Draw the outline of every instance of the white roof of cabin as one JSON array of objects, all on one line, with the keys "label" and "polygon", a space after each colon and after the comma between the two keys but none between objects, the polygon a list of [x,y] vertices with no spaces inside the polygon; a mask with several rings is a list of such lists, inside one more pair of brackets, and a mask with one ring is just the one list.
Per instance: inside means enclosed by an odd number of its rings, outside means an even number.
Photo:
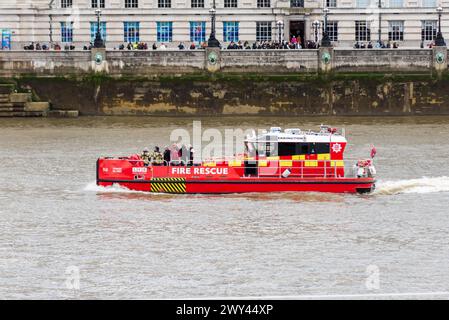
[{"label": "white roof of cabin", "polygon": [[304,131],[300,129],[295,128],[291,129],[285,129],[283,132],[282,129],[278,127],[273,127],[268,131],[261,134],[257,136],[255,135],[247,137],[246,141],[251,142],[307,142],[324,143],[335,142],[346,143],[347,141],[343,135],[339,133],[334,133],[332,134],[327,130],[328,126],[322,126],[320,131],[316,132],[310,130]]}]

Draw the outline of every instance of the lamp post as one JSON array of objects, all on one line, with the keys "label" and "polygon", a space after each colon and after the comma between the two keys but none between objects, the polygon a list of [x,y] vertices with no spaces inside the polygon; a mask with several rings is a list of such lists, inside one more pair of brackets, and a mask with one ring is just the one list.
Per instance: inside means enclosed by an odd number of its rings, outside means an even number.
[{"label": "lamp post", "polygon": [[329,11],[329,8],[325,7],[323,10],[324,14],[323,35],[321,42],[321,46],[324,47],[330,47],[332,46],[327,30],[327,19]]},{"label": "lamp post", "polygon": [[216,20],[216,5],[215,0],[213,0],[213,5],[211,9],[209,11],[211,15],[211,31],[210,36],[208,40],[208,47],[220,47],[220,43],[216,37],[216,32],[215,28]]},{"label": "lamp post", "polygon": [[381,29],[382,15],[381,11],[382,7],[382,0],[378,0],[378,11],[379,9],[378,18],[378,43],[381,43]]},{"label": "lamp post", "polygon": [[278,32],[279,42],[280,43],[282,42],[283,28],[284,22],[282,20],[278,20],[280,21],[277,21]]},{"label": "lamp post", "polygon": [[53,47],[53,17],[52,13],[53,5],[55,1],[56,0],[51,0],[49,3],[49,11],[50,9],[49,18],[49,33],[50,49],[54,48]]},{"label": "lamp post", "polygon": [[101,33],[101,24],[100,19],[101,15],[101,11],[102,10],[98,9],[95,11],[97,18],[97,30],[94,42],[94,48],[105,48],[105,44],[102,38]]},{"label": "lamp post", "polygon": [[320,22],[317,20],[315,20],[312,24],[314,28],[315,40],[315,44],[318,44],[318,29],[320,25]]},{"label": "lamp post", "polygon": [[441,27],[441,18],[443,9],[441,6],[437,8],[438,16],[438,32],[435,41],[435,46],[446,46],[446,44],[444,38],[442,34]]}]

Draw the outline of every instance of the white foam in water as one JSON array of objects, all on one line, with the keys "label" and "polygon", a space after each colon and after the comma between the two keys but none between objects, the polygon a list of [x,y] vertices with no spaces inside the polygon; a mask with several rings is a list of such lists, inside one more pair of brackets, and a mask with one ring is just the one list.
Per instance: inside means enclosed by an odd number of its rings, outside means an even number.
[{"label": "white foam in water", "polygon": [[445,192],[449,192],[449,177],[444,176],[442,177],[424,177],[416,179],[412,179],[392,181],[380,181],[376,183],[376,189],[375,194],[387,195],[391,195],[405,193],[426,193]]},{"label": "white foam in water", "polygon": [[103,187],[105,186],[99,186],[94,182],[90,182],[84,189],[84,191],[96,192],[105,193],[140,193],[143,191],[137,191],[131,190],[117,184],[115,184],[111,186]]},{"label": "white foam in water", "polygon": [[[376,189],[374,194],[383,195],[405,194],[410,193],[426,193],[449,192],[449,177],[444,176],[442,177],[425,177],[421,178],[391,181],[378,181],[376,184]],[[91,182],[83,189],[86,191],[104,193],[145,193],[142,191],[138,191],[130,190],[117,184],[108,187],[98,186],[95,182]]]}]

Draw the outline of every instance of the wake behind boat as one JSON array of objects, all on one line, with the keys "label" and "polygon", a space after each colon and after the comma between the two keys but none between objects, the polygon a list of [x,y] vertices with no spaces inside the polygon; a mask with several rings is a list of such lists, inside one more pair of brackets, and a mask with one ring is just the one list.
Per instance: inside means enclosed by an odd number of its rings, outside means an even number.
[{"label": "wake behind boat", "polygon": [[[323,192],[346,193],[365,193],[373,191],[375,187],[375,170],[372,159],[359,160],[351,164],[345,162],[344,157],[347,141],[344,135],[336,129],[328,126],[321,126],[320,131],[303,131],[299,129],[282,129],[276,126],[258,135],[247,136],[245,140],[245,153],[231,158],[205,160],[198,163],[191,161],[165,161],[161,159],[150,162],[137,155],[117,158],[105,157],[97,159],[97,185],[105,187],[118,184],[131,190],[160,193],[187,194],[212,194],[262,192]],[[371,152],[371,159],[375,153]]]}]

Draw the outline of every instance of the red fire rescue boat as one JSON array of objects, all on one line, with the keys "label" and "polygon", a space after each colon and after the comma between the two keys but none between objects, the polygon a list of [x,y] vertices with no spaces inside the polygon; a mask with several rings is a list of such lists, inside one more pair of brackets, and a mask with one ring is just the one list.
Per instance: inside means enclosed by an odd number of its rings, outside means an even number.
[{"label": "red fire rescue boat", "polygon": [[329,126],[321,126],[320,131],[316,132],[297,129],[284,129],[274,127],[260,135],[247,136],[245,140],[245,154],[228,159],[214,159],[183,165],[176,163],[166,163],[162,166],[150,165],[146,166],[139,156],[114,158],[106,157],[97,159],[97,184],[105,187],[117,184],[131,190],[159,193],[187,194],[212,194],[262,192],[322,192],[345,193],[365,193],[373,191],[375,187],[375,170],[372,159],[356,161],[352,164],[345,166],[344,154],[347,143],[344,134]]}]

